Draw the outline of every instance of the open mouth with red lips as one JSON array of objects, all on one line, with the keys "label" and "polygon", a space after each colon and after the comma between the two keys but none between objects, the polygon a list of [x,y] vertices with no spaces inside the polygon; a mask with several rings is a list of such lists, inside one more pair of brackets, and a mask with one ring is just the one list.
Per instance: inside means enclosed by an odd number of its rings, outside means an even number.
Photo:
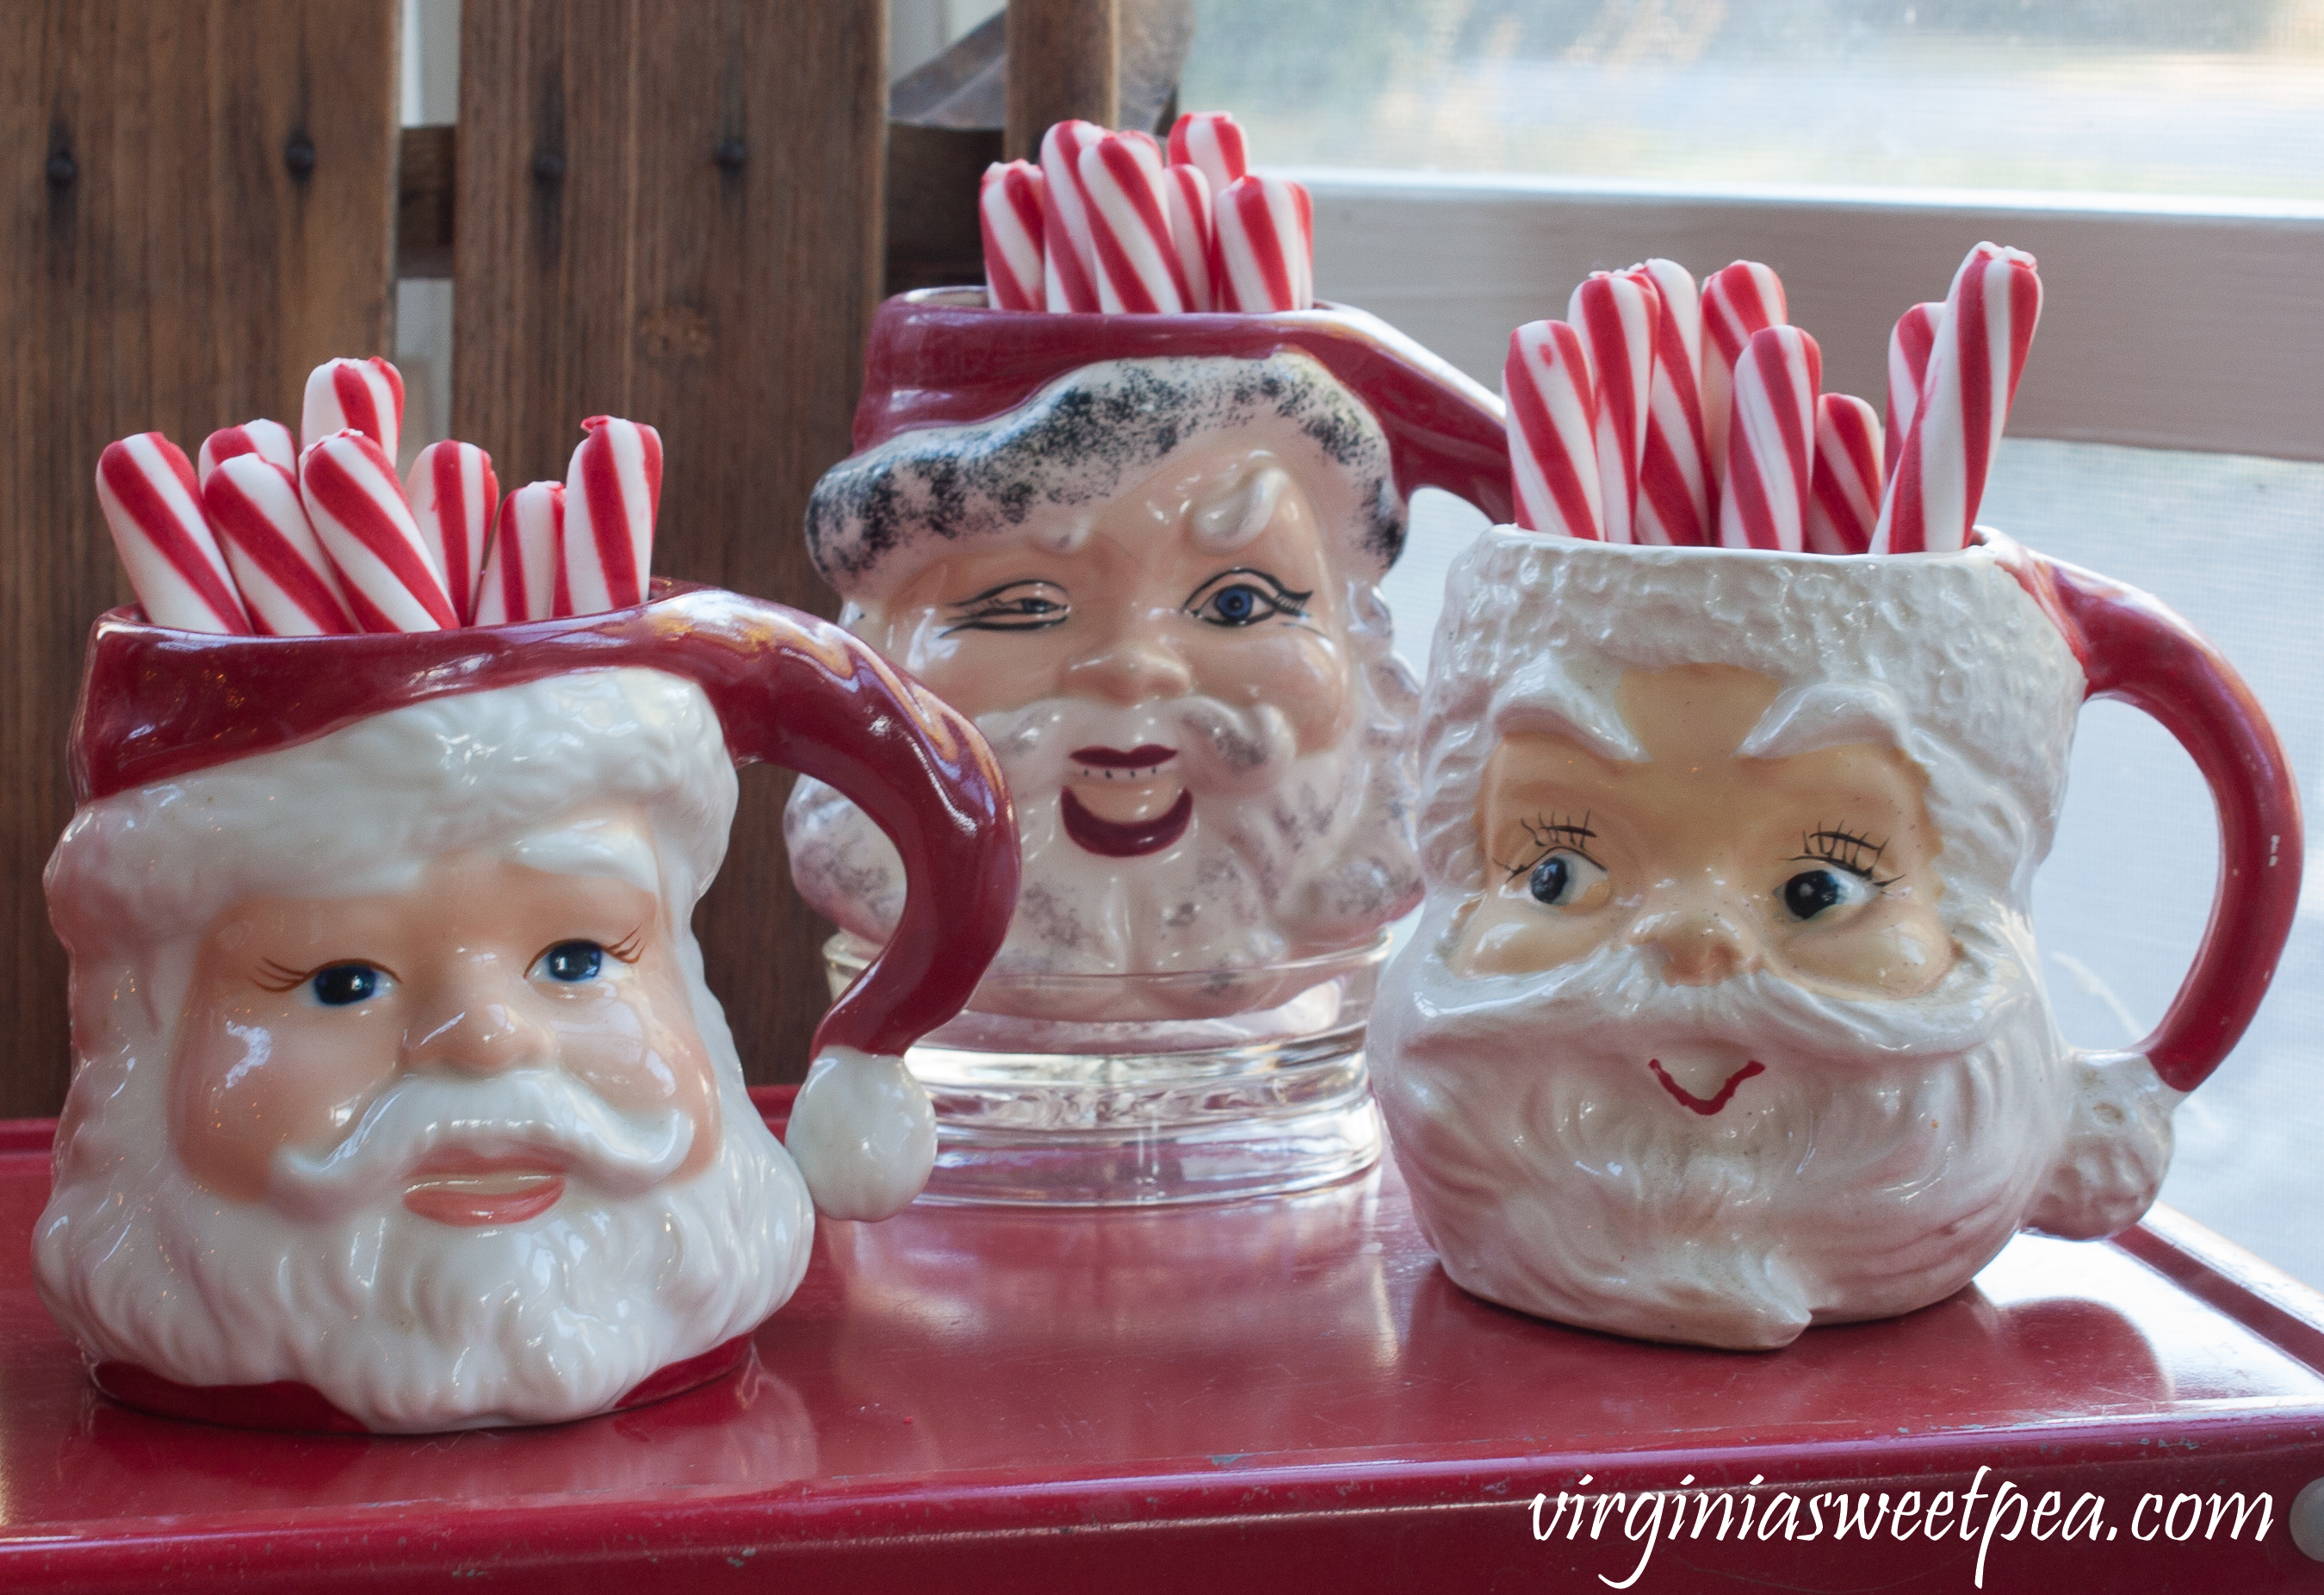
[{"label": "open mouth with red lips", "polygon": [[1683,1106],[1699,1115],[1712,1116],[1723,1110],[1744,1081],[1765,1072],[1765,1066],[1757,1061],[1749,1061],[1729,1076],[1715,1094],[1708,1098],[1697,1096],[1677,1083],[1657,1060],[1649,1060],[1649,1068],[1666,1091]]},{"label": "open mouth with red lips", "polygon": [[[1061,814],[1066,835],[1082,849],[1106,857],[1134,857],[1162,851],[1181,839],[1192,817],[1192,794],[1181,788],[1160,811],[1174,785],[1162,772],[1178,757],[1176,748],[1151,743],[1127,749],[1087,745],[1068,755],[1078,768],[1061,795]],[[1076,784],[1087,789],[1089,803],[1075,789]],[[1091,803],[1114,811],[1100,813]]]},{"label": "open mouth with red lips", "polygon": [[566,1159],[551,1150],[527,1150],[494,1156],[449,1148],[432,1154],[413,1169],[402,1204],[417,1216],[459,1228],[521,1222],[548,1211],[564,1194]]},{"label": "open mouth with red lips", "polygon": [[1090,780],[1120,780],[1134,782],[1154,779],[1159,775],[1162,767],[1176,758],[1176,750],[1161,744],[1144,744],[1125,751],[1092,745],[1074,751],[1068,757],[1080,767],[1080,779]]}]

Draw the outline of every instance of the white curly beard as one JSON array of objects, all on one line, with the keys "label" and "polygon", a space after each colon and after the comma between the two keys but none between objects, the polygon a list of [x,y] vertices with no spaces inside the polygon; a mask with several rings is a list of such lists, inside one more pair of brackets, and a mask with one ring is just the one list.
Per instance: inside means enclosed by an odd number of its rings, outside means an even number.
[{"label": "white curly beard", "polygon": [[[2132,1222],[2152,1200],[2168,1149],[2168,1112],[2077,1113],[2090,1067],[2065,1050],[2015,936],[1965,930],[1960,963],[1923,998],[1837,1001],[1760,973],[1701,988],[1666,985],[1650,953],[1616,946],[1543,974],[1466,980],[1443,963],[1441,919],[1389,968],[1371,1023],[1373,1078],[1422,1223],[1453,1280],[1474,1293],[1543,1317],[1643,1338],[1742,1348],[1781,1347],[1811,1324],[1892,1315],[1938,1301],[1968,1282],[2024,1223],[2085,1235]],[[1648,1057],[1692,1052],[1751,1056],[1766,1065],[1714,1116],[1678,1103],[1647,1069]]]}]

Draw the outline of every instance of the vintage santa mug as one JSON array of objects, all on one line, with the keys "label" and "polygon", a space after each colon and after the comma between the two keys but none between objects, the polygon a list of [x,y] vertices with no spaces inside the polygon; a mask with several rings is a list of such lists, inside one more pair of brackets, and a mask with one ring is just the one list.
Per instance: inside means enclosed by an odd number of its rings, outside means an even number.
[{"label": "vintage santa mug", "polygon": [[[1987,533],[1958,553],[1858,557],[1604,544],[1496,528],[1453,569],[1423,705],[1421,849],[1429,890],[1421,929],[1387,973],[1370,1032],[1374,1069],[1391,1138],[1423,1225],[1454,1282],[1493,1301],[1565,1323],[1650,1339],[1740,1348],[1781,1347],[1810,1325],[1904,1314],[1959,1289],[2022,1228],[2092,1239],[2131,1225],[2152,1203],[2170,1157],[2172,1110],[2234,1046],[2265,991],[2295,912],[2303,850],[2295,788],[2273,732],[2233,668],[2154,600]],[[2027,909],[2034,874],[2051,844],[2080,705],[2104,695],[2151,713],[2193,754],[2218,798],[2224,857],[2218,897],[2197,961],[2156,1033],[2126,1053],[2081,1052],[2061,1040],[2040,978]]]},{"label": "vintage santa mug", "polygon": [[[37,1285],[109,1394],[161,1412],[266,1426],[406,1432],[571,1419],[676,1392],[742,1363],[752,1331],[796,1288],[812,1244],[815,1215],[881,1219],[913,1199],[934,1157],[933,1119],[899,1056],[964,1002],[1008,925],[1019,866],[1004,782],[974,727],[835,626],[727,592],[660,583],[646,605],[566,620],[417,633],[309,638],[229,637],[163,629],[116,610],[94,628],[70,745],[77,811],[48,865],[50,913],[72,960],[73,1077],[57,1139],[55,1189],[34,1237]],[[904,861],[908,896],[884,954],[824,1019],[784,1149],[754,1110],[689,923],[724,855],[740,764],[763,758],[827,779],[872,813]]]},{"label": "vintage santa mug", "polygon": [[[1008,772],[1025,842],[1025,888],[1007,942],[965,1015],[911,1054],[947,1129],[931,1196],[1034,1202],[1168,1201],[1293,1189],[1344,1176],[1376,1157],[1379,1132],[1361,1064],[1362,1022],[1389,924],[1417,902],[1410,732],[1417,699],[1377,586],[1402,546],[1409,493],[1435,485],[1501,514],[1508,506],[1505,427],[1495,398],[1383,322],[1342,307],[1256,314],[1098,315],[991,310],[981,291],[944,290],[891,299],[874,322],[853,456],[825,475],[811,499],[807,534],[816,566],[847,602],[841,622],[977,721]],[[887,936],[902,898],[894,854],[843,796],[802,781],[786,824],[800,890],[846,933],[832,950],[839,981]]]}]

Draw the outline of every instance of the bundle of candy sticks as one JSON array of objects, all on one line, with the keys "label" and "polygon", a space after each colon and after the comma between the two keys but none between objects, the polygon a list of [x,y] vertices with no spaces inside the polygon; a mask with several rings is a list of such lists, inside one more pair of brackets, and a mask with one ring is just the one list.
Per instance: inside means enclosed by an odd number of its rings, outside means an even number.
[{"label": "bundle of candy sticks", "polygon": [[1864,399],[1821,392],[1821,352],[1813,338],[1788,324],[1783,285],[1766,265],[1737,261],[1698,285],[1676,263],[1657,259],[1617,273],[1598,272],[1573,291],[1566,321],[1534,321],[1514,332],[1504,376],[1518,525],[1535,530],[1614,541],[1852,554],[1956,550],[1967,542],[2037,321],[2043,291],[2032,255],[1982,243],[1964,261],[1944,301],[1914,305],[1890,337],[1886,428]]},{"label": "bundle of candy sticks", "polygon": [[1244,134],[1228,113],[1182,115],[1170,134],[1167,154],[1153,135],[1139,131],[1111,132],[1082,120],[1056,124],[1043,138],[1039,162],[995,163],[983,174],[980,199],[989,300],[996,309],[1109,313],[1262,312],[1307,309],[1313,306],[1312,202],[1300,184],[1249,172]]},{"label": "bundle of candy sticks", "polygon": [[201,445],[197,469],[162,433],[144,433],[107,446],[96,475],[99,500],[139,602],[152,622],[190,631],[281,635],[422,631],[535,620],[625,607],[644,602],[661,473],[660,440],[653,428],[611,417],[590,417],[565,483],[535,482],[502,499],[489,456],[474,445],[447,439],[422,449],[401,484],[393,468],[401,422],[403,383],[392,364],[379,358],[327,361],[308,379],[299,448],[283,425],[262,419],[216,431]]}]

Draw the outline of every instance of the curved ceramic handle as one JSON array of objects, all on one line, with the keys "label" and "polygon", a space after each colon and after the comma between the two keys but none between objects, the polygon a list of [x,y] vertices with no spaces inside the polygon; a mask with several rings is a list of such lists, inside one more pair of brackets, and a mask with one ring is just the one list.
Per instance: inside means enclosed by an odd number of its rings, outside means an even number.
[{"label": "curved ceramic handle", "polygon": [[2220,877],[2209,920],[2192,965],[2156,1031],[2133,1047],[2173,1090],[2190,1091],[2210,1074],[2244,1034],[2271,981],[2296,913],[2303,862],[2302,825],[2293,777],[2273,729],[2247,686],[2224,657],[2186,622],[2148,595],[2090,572],[2024,549],[2028,564],[2015,572],[2057,623],[2086,671],[2089,696],[2124,699],[2156,719],[2189,751],[2211,788],[2218,815],[2222,853]]},{"label": "curved ceramic handle", "polygon": [[990,749],[971,722],[841,628],[782,606],[722,592],[695,591],[670,601],[691,624],[667,636],[664,665],[693,676],[711,698],[737,764],[765,759],[828,783],[853,802],[892,840],[903,862],[908,892],[898,926],[876,960],[826,1013],[815,1036],[811,1072],[794,1104],[787,1140],[820,1211],[834,1218],[884,1219],[917,1196],[931,1170],[936,1135],[926,1093],[903,1066],[902,1053],[917,1038],[959,1013],[1001,943],[1014,911],[1020,866],[1019,843],[1004,779]]}]

